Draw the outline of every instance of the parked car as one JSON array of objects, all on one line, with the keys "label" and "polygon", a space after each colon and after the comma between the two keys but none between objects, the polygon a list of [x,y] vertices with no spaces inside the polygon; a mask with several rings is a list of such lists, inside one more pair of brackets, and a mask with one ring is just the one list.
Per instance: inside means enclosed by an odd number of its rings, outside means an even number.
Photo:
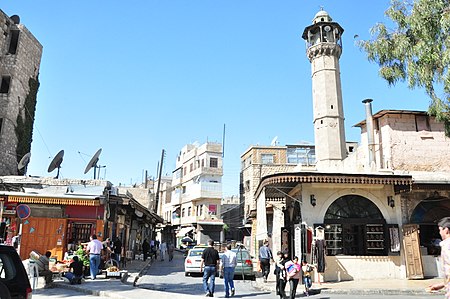
[{"label": "parked car", "polygon": [[185,276],[187,276],[192,273],[202,273],[201,268],[200,270],[201,261],[201,257],[204,250],[204,248],[194,248],[189,250],[185,259],[184,268],[185,266]]},{"label": "parked car", "polygon": [[31,299],[32,295],[32,289],[24,266],[17,252],[12,246],[0,245],[0,299]]},{"label": "parked car", "polygon": [[[255,280],[255,273],[253,269],[253,263],[249,251],[245,249],[232,249],[232,251],[236,253],[237,263],[236,267],[235,268],[234,276],[237,278],[243,278],[253,280]],[[223,278],[223,273],[220,273],[220,278]],[[218,255],[222,258],[223,252]]]}]

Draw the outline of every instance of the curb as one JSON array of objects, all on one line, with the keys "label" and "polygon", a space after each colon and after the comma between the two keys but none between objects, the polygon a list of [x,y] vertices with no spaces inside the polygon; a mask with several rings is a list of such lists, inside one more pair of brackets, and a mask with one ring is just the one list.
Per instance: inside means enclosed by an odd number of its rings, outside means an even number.
[{"label": "curb", "polygon": [[122,296],[116,292],[112,293],[108,291],[104,291],[92,290],[85,288],[80,288],[69,284],[55,283],[54,284],[55,286],[59,288],[67,289],[79,292],[87,295],[91,295],[101,297],[105,297],[121,299],[128,299],[127,297],[123,296]]},{"label": "curb", "polygon": [[[54,287],[72,290],[85,294],[94,296],[114,298],[121,299],[128,299],[128,297],[119,295],[118,293],[112,293],[109,291],[103,291],[94,290],[73,285],[61,282],[53,282]],[[127,273],[120,279],[120,282],[125,285],[136,287],[136,284],[138,280],[148,268],[152,263],[152,259],[145,264],[145,265],[136,275],[136,277]],[[129,282],[128,279],[134,277],[133,282]]]},{"label": "curb", "polygon": [[[332,294],[355,295],[421,295],[434,296],[436,295],[441,296],[445,293],[443,292],[430,293],[424,290],[420,289],[360,289],[328,288],[318,286],[320,287],[311,289],[311,294]],[[264,283],[259,281],[253,282],[253,286],[263,291],[275,292],[275,282]],[[299,287],[301,286],[299,283]]]}]

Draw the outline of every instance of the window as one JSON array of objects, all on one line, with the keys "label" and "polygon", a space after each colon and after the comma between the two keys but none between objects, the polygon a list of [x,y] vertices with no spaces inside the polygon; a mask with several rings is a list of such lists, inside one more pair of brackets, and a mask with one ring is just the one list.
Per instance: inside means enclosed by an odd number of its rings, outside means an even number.
[{"label": "window", "polygon": [[11,281],[15,279],[17,279],[17,267],[14,265],[18,265],[17,264],[10,253],[5,252],[5,253],[0,254],[0,279],[4,281]]},{"label": "window", "polygon": [[287,150],[287,159],[288,163],[297,164],[308,166],[313,165],[316,163],[315,158],[315,151],[314,147],[303,146],[301,147],[288,147]]},{"label": "window", "polygon": [[203,205],[199,205],[197,208],[197,216],[202,216],[203,212]]},{"label": "window", "polygon": [[201,162],[201,166],[204,167],[205,163],[204,164],[204,159],[202,159]]},{"label": "window", "polygon": [[184,218],[185,216],[185,208],[182,208],[182,212],[181,217]]},{"label": "window", "polygon": [[9,76],[2,76],[1,80],[0,89],[0,93],[5,94],[9,93],[11,77]]},{"label": "window", "polygon": [[416,128],[416,132],[423,131],[431,131],[429,120],[429,117],[426,115],[416,115],[415,118]]},{"label": "window", "polygon": [[273,164],[274,162],[274,155],[272,154],[261,154],[261,163],[264,164]]},{"label": "window", "polygon": [[210,158],[210,167],[213,168],[218,168],[218,158]]},{"label": "window", "polygon": [[209,207],[209,215],[217,215],[217,205],[213,204],[210,204]]},{"label": "window", "polygon": [[324,218],[325,234],[325,240],[328,255],[336,255],[340,254],[349,255],[364,255],[377,256],[387,255],[388,243],[389,238],[385,221],[378,207],[371,201],[364,197],[356,195],[346,195],[339,198],[331,204],[326,213]]},{"label": "window", "polygon": [[0,118],[0,136],[1,136],[3,124],[3,118]]},{"label": "window", "polygon": [[8,53],[11,54],[16,54],[17,50],[18,43],[20,30],[11,30],[10,34],[11,34],[10,44],[9,46]]},{"label": "window", "polygon": [[183,186],[182,189],[182,194],[185,194],[186,192],[186,186]]},{"label": "window", "polygon": [[184,167],[183,170],[183,174],[185,177],[186,173],[186,167]]},{"label": "window", "polygon": [[190,172],[192,172],[194,170],[193,165],[193,163],[190,163]]},{"label": "window", "polygon": [[192,211],[191,207],[188,207],[188,217],[191,216],[191,211]]},{"label": "window", "polygon": [[250,190],[250,180],[246,180],[245,183],[245,189],[243,189],[247,192],[251,191]]}]

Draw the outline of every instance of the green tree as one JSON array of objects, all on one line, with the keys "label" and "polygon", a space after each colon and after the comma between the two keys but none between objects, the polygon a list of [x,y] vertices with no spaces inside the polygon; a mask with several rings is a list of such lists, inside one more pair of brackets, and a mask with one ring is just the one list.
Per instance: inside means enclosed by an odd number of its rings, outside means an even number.
[{"label": "green tree", "polygon": [[378,23],[371,30],[372,39],[358,41],[357,45],[367,53],[368,60],[379,65],[379,73],[391,86],[400,81],[407,82],[409,88],[423,88],[431,99],[428,111],[430,115],[435,116],[437,120],[444,123],[446,136],[450,136],[450,76],[449,72],[450,56],[450,0],[391,0],[390,6],[384,14],[392,21],[394,28],[389,28],[385,23]]}]

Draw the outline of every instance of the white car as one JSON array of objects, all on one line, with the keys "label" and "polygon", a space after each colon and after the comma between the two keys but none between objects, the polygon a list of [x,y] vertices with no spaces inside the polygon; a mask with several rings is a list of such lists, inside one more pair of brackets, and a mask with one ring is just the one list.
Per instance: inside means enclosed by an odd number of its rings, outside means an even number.
[{"label": "white car", "polygon": [[201,262],[201,257],[203,252],[205,248],[194,248],[189,250],[185,259],[184,268],[185,266],[185,276],[187,276],[191,273],[203,273],[200,268]]}]

